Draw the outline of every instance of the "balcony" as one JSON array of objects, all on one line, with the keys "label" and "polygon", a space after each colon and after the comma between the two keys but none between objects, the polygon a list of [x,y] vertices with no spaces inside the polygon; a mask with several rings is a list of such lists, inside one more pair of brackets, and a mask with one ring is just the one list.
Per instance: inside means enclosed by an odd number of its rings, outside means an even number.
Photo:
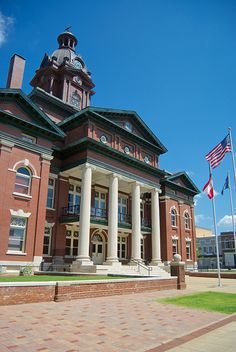
[{"label": "balcony", "polygon": [[[80,220],[80,205],[72,205],[74,206],[69,206],[61,208],[60,222],[62,223],[71,222],[75,222]],[[104,221],[107,225],[108,217],[108,210],[106,209],[91,207],[91,211],[90,216],[91,222],[100,222],[104,223]],[[118,213],[118,226],[120,226],[126,228],[131,228],[132,222],[131,215],[128,214]],[[151,227],[151,221],[150,219],[142,218],[141,221],[141,228],[144,229],[150,229]]]}]

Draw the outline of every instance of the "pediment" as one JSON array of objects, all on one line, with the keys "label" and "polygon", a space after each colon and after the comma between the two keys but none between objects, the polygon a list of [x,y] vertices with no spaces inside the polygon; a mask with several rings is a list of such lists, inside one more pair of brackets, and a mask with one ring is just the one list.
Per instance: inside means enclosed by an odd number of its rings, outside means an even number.
[{"label": "pediment", "polygon": [[63,138],[64,134],[45,113],[24,94],[21,90],[15,89],[0,89],[0,115],[2,120],[11,123],[34,128],[49,135],[54,135],[54,137],[59,136]]},{"label": "pediment", "polygon": [[126,132],[131,133],[131,134],[143,139],[143,140],[147,141],[156,147],[158,147],[160,151],[160,154],[164,153],[168,150],[165,147],[144,122],[141,118],[135,111],[110,109],[102,108],[90,107],[90,111],[96,113],[120,127]]},{"label": "pediment", "polygon": [[180,172],[173,174],[166,177],[166,181],[171,183],[171,184],[185,188],[186,188],[197,194],[199,191],[195,184],[194,183],[187,174],[186,172]]}]

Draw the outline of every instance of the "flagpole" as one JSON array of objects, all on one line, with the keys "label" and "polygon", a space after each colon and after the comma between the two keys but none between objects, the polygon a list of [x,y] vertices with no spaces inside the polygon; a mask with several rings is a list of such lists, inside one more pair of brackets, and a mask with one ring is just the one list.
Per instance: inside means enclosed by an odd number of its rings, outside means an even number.
[{"label": "flagpole", "polygon": [[231,211],[232,221],[233,233],[234,239],[235,255],[236,253],[236,238],[235,229],[234,214],[233,204],[232,193],[231,189],[230,176],[228,171],[228,175],[229,189],[230,201]]},{"label": "flagpole", "polygon": [[233,169],[234,175],[234,179],[235,189],[236,187],[236,173],[235,164],[234,153],[233,146],[232,137],[231,128],[229,127],[228,129],[230,138],[231,148],[232,159]]},{"label": "flagpole", "polygon": [[[213,177],[212,180],[212,186],[213,190],[212,205],[213,210],[214,228],[215,235],[216,247],[217,262],[218,280],[218,286],[220,287],[222,286],[221,283],[220,264],[219,255],[219,247],[217,235],[216,215],[215,204],[214,188],[213,181]],[[210,163],[209,165],[210,171],[210,175],[212,175],[212,169]]]}]

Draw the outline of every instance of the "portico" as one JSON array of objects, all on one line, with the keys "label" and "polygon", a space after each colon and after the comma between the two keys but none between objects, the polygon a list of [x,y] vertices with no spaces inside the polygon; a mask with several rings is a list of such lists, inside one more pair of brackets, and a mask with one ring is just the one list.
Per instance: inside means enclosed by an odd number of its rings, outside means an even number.
[{"label": "portico", "polygon": [[[84,266],[90,266],[97,263],[94,256],[95,250],[98,258],[103,258],[106,265],[118,265],[120,261],[117,253],[122,251],[122,240],[124,241],[123,250],[123,257],[125,250],[127,253],[127,246],[125,236],[120,235],[125,233],[127,238],[130,237],[130,256],[126,255],[126,263],[134,264],[133,259],[140,262],[145,260],[144,253],[142,259],[141,252],[141,236],[147,234],[152,237],[152,265],[157,265],[161,262],[160,239],[159,200],[159,189],[157,184],[155,187],[147,182],[146,183],[126,175],[103,168],[90,163],[86,163],[61,174],[67,177],[69,181],[77,179],[80,186],[80,199],[73,209],[74,221],[79,225],[78,250],[75,262],[79,267]],[[142,198],[142,194],[151,194],[148,205],[145,208],[144,214],[141,210]],[[64,208],[63,222],[67,221],[71,223],[72,208],[69,206],[66,213]],[[101,241],[100,245],[93,240],[95,228],[99,228],[103,233],[97,233],[96,239]],[[100,194],[95,190],[102,190],[104,202],[96,202]],[[106,256],[104,253],[106,246]],[[91,244],[92,246],[92,256],[91,253]],[[102,207],[95,207],[99,205]]]}]

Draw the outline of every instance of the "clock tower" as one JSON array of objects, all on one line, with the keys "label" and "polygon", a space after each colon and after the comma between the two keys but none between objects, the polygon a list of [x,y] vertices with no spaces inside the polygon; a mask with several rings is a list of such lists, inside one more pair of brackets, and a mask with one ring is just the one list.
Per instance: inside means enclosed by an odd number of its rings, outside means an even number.
[{"label": "clock tower", "polygon": [[95,86],[91,78],[91,74],[88,70],[82,58],[75,50],[77,43],[77,39],[70,31],[65,31],[59,35],[57,39],[59,46],[59,48],[53,52],[51,56],[45,54],[40,66],[30,83],[33,87],[37,87],[42,89],[46,92],[55,97],[61,99],[64,103],[72,105],[76,109],[80,110],[90,105],[90,98],[94,93],[93,89]]}]

